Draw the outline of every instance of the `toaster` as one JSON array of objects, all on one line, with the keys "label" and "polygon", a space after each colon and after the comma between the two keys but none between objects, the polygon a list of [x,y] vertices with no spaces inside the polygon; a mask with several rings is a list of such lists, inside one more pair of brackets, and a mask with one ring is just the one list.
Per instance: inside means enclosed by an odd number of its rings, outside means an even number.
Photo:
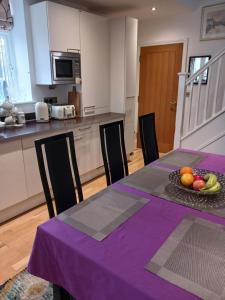
[{"label": "toaster", "polygon": [[75,110],[75,106],[73,105],[53,105],[51,108],[51,117],[55,119],[66,119],[75,118],[76,115]]}]

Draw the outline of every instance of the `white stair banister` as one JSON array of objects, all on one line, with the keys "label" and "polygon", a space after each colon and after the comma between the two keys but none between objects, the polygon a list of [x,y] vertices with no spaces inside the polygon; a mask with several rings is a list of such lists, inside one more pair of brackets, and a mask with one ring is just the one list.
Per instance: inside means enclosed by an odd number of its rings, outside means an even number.
[{"label": "white stair banister", "polygon": [[174,149],[179,148],[180,146],[182,132],[183,116],[184,109],[184,105],[186,94],[186,80],[188,73],[180,72],[182,73],[178,73],[179,78],[178,91],[177,103],[176,116],[175,128],[174,143]]}]

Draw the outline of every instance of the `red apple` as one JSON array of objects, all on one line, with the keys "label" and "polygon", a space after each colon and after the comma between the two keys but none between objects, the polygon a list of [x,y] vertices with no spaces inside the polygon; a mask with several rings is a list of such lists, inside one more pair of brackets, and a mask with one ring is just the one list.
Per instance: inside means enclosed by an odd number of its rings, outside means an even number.
[{"label": "red apple", "polygon": [[199,175],[194,175],[194,181],[199,180],[203,180],[203,177]]},{"label": "red apple", "polygon": [[204,187],[205,185],[205,181],[201,179],[199,180],[195,180],[193,183],[193,189],[197,191],[198,191]]}]

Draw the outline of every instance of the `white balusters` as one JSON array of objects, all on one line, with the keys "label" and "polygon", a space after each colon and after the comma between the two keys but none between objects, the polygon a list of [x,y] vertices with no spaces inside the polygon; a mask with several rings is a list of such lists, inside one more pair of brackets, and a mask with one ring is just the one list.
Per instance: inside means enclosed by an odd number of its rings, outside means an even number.
[{"label": "white balusters", "polygon": [[186,81],[187,73],[178,73],[179,78],[178,93],[177,102],[176,119],[175,128],[174,145],[174,149],[178,148],[180,146],[181,138],[183,123],[184,104],[185,99],[186,89],[185,83]]},{"label": "white balusters", "polygon": [[[181,141],[193,133],[222,112],[225,111],[225,87],[220,83],[223,70],[223,65],[222,61],[225,56],[225,49],[215,56],[205,65],[198,71],[187,79],[187,73],[179,73],[179,82],[177,106],[175,134],[174,141],[174,148],[181,146]],[[208,69],[208,82],[205,84],[205,73]],[[219,102],[218,97],[220,96],[221,103]],[[198,83],[196,86],[196,79],[198,79]]]}]

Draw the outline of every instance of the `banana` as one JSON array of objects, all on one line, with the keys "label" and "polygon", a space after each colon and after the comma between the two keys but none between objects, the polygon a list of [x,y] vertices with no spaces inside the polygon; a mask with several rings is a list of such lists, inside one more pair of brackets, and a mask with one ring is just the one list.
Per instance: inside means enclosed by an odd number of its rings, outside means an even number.
[{"label": "banana", "polygon": [[203,192],[206,193],[212,193],[219,192],[221,189],[221,184],[217,181],[214,185],[207,189],[204,188],[200,190]]},{"label": "banana", "polygon": [[207,190],[214,186],[217,182],[217,176],[215,174],[211,173],[207,173],[204,177],[205,182],[206,180],[206,183],[205,187],[201,190]]}]

